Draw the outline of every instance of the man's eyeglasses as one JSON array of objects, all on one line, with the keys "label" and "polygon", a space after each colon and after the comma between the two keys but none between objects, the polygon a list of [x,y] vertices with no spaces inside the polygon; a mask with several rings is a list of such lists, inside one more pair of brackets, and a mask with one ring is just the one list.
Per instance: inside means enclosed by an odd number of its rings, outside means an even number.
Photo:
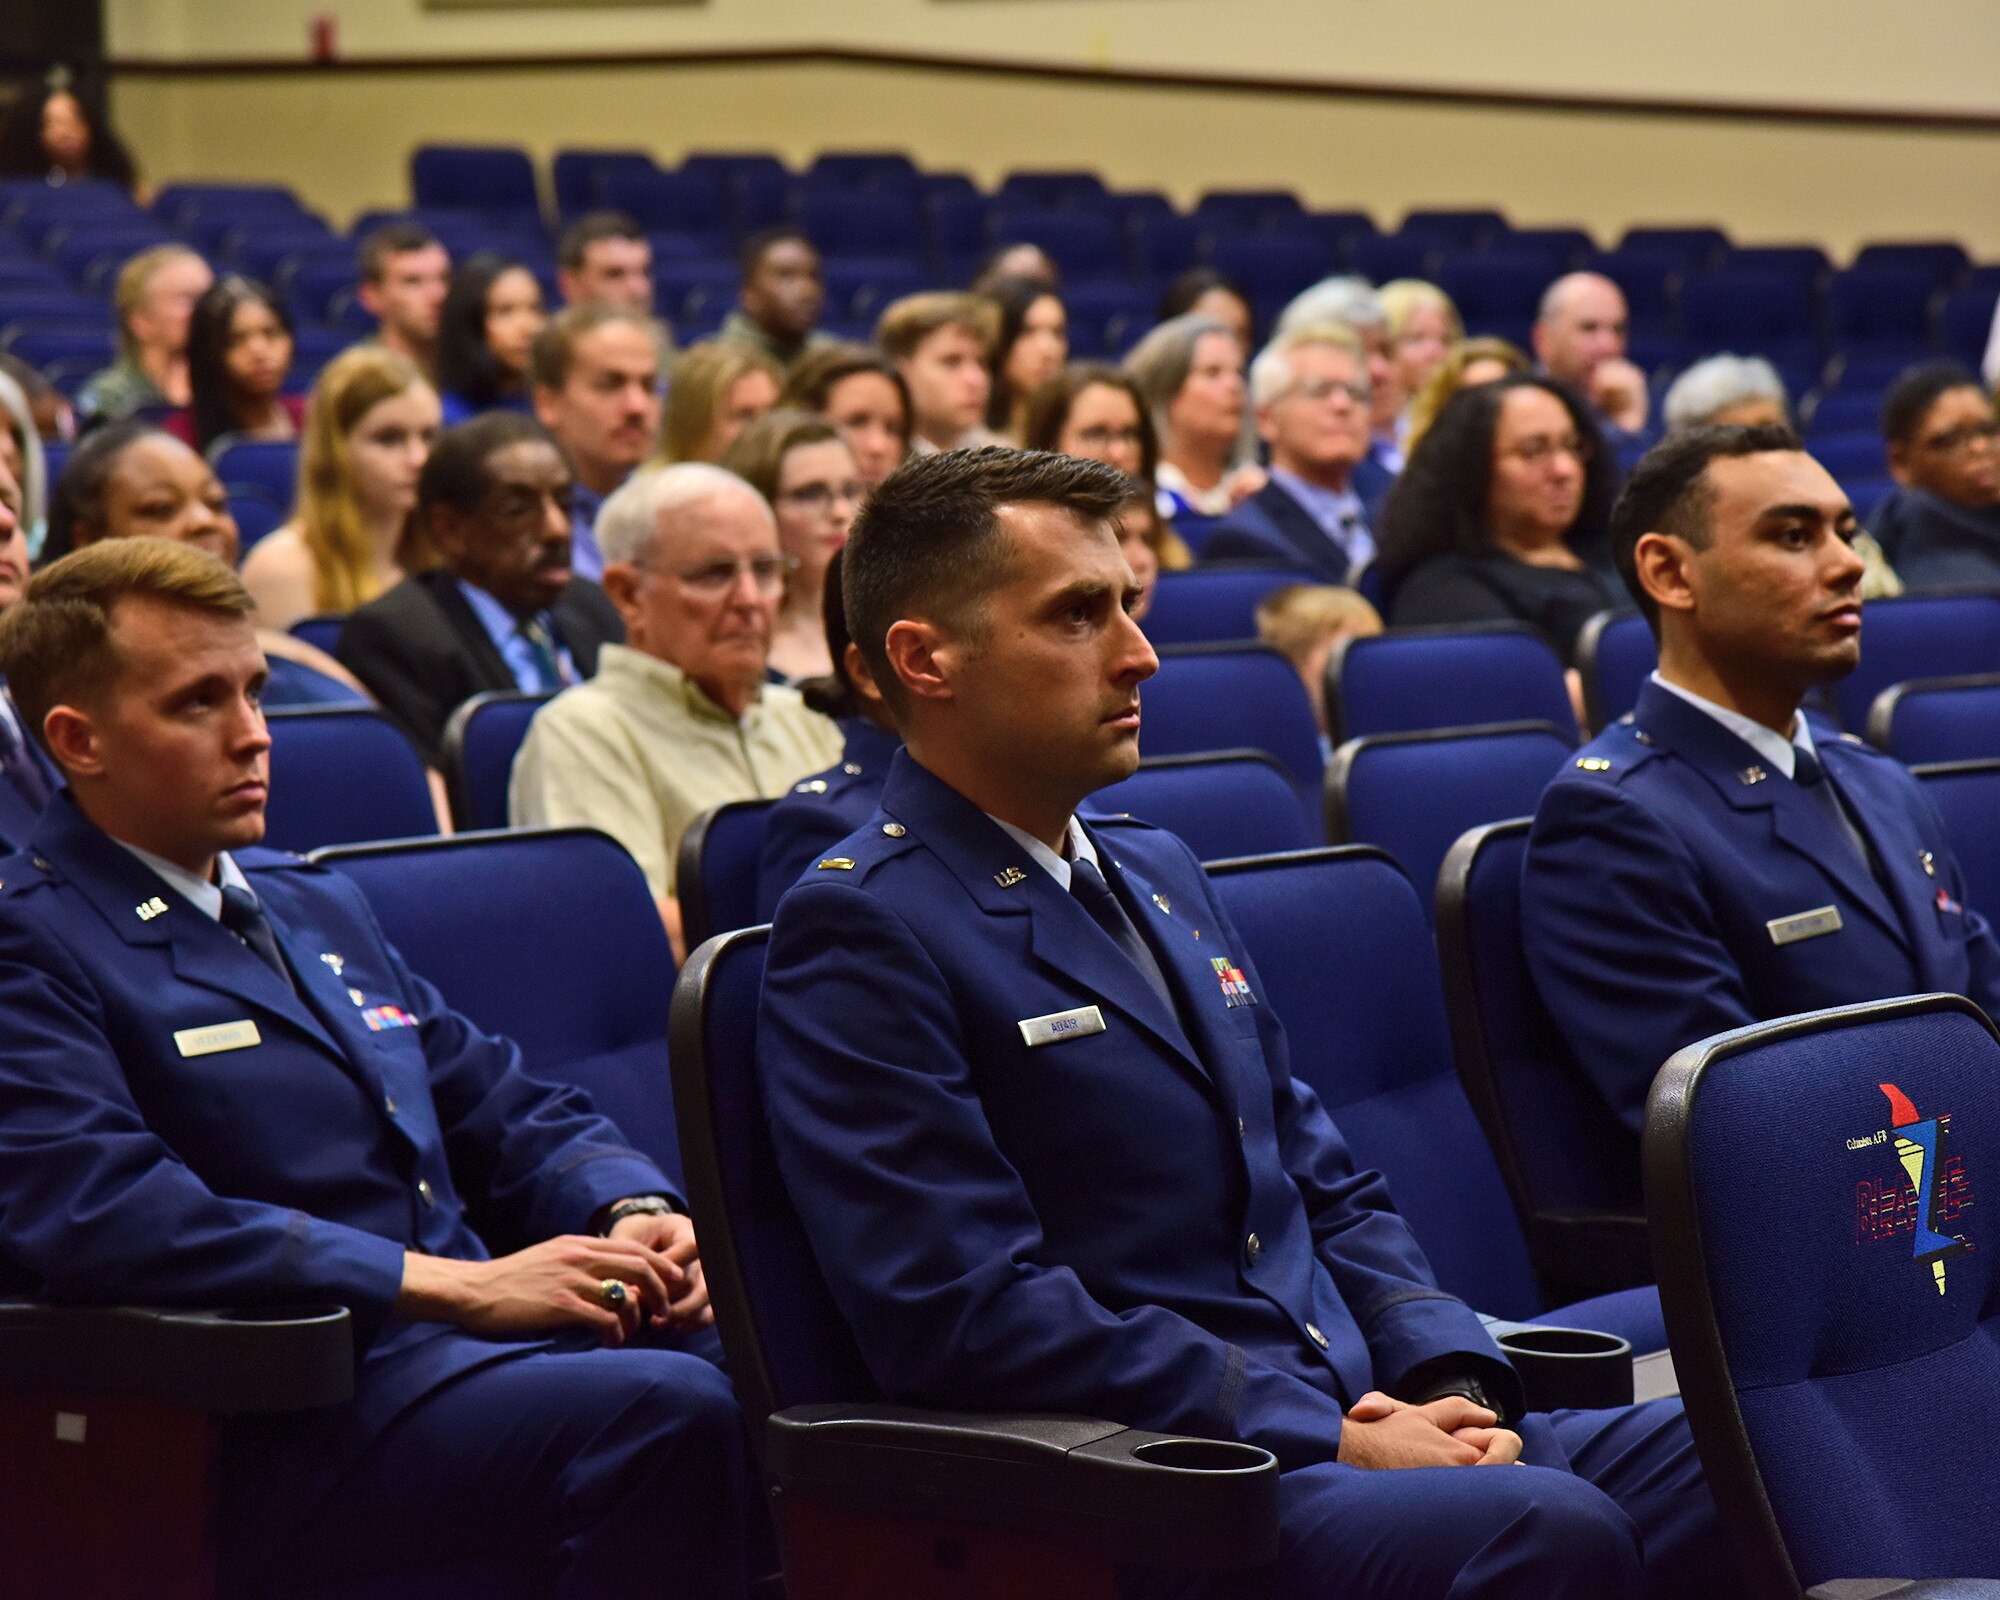
[{"label": "man's eyeglasses", "polygon": [[687,567],[666,569],[667,573],[695,594],[716,598],[731,591],[740,580],[741,574],[748,571],[758,592],[767,596],[781,591],[787,579],[800,565],[796,558],[773,553],[734,560],[720,560]]},{"label": "man's eyeglasses", "polygon": [[851,480],[843,484],[814,483],[780,491],[777,499],[821,515],[830,510],[836,500],[844,499],[851,505],[858,505],[866,493],[866,486],[857,481]]},{"label": "man's eyeglasses", "polygon": [[1560,437],[1539,436],[1529,438],[1511,446],[1506,451],[1524,464],[1532,467],[1544,464],[1558,454],[1567,455],[1579,465],[1587,466],[1593,457],[1594,449],[1592,442],[1574,434]]},{"label": "man's eyeglasses", "polygon": [[2000,420],[1991,420],[1983,422],[1964,424],[1922,441],[1924,447],[1940,454],[1954,454],[1976,442],[1990,445],[2000,442]]},{"label": "man's eyeglasses", "polygon": [[1302,381],[1294,385],[1288,392],[1288,397],[1298,397],[1314,402],[1322,402],[1338,393],[1359,404],[1370,404],[1372,393],[1370,386],[1366,382],[1337,380],[1321,378]]}]

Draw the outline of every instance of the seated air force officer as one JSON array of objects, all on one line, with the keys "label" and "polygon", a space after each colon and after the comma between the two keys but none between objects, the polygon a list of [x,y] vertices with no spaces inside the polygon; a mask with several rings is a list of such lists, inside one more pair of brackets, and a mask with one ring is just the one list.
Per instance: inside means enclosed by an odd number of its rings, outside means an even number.
[{"label": "seated air force officer", "polygon": [[416,572],[349,616],[334,653],[368,688],[435,764],[450,713],[475,694],[494,691],[553,692],[594,674],[600,647],[624,638],[618,614],[597,584],[573,575],[571,528],[574,476],[556,441],[539,422],[504,410],[481,416],[439,434],[419,476],[417,522],[443,561],[435,570]]},{"label": "seated air force officer", "polygon": [[[0,681],[0,848],[17,848],[26,841],[47,802],[61,784],[60,777],[35,740],[29,737],[13,702]],[[28,578],[29,562],[26,533],[22,523],[22,497],[20,485],[0,459],[0,613],[19,601]]]},{"label": "seated air force officer", "polygon": [[1215,525],[1202,549],[1205,559],[1253,558],[1281,561],[1310,572],[1326,583],[1353,585],[1376,553],[1363,501],[1352,480],[1370,445],[1370,386],[1360,342],[1345,326],[1330,323],[1277,337],[1252,363],[1249,376],[1259,433],[1270,449],[1269,482]]},{"label": "seated air force officer", "polygon": [[[1114,469],[1065,457],[985,449],[916,459],[890,475],[863,511],[843,560],[852,632],[905,737],[876,814],[808,873],[778,906],[764,989],[758,1064],[781,1168],[833,1293],[878,1381],[893,1398],[948,1407],[1089,1412],[1139,1427],[1249,1440],[1283,1462],[1281,1557],[1253,1591],[1295,1597],[1637,1596],[1737,1592],[1677,1401],[1606,1412],[1519,1416],[1518,1385],[1470,1308],[1439,1290],[1377,1176],[1358,1171],[1314,1095],[1289,1075],[1284,1034],[1193,854],[1173,836],[1129,820],[1076,821],[1078,803],[1137,764],[1142,683],[1158,662],[1127,610],[1137,590],[1111,522],[1128,489]],[[1134,1574],[1140,1592],[1238,1593],[1224,1585],[1176,1589]]]},{"label": "seated air force officer", "polygon": [[0,1286],[68,1302],[214,1306],[339,1303],[352,1310],[358,1362],[353,1400],[315,1412],[225,1424],[221,1557],[227,1594],[267,1594],[301,1582],[361,1595],[386,1571],[482,1558],[545,1574],[551,1596],[742,1594],[745,1442],[726,1378],[698,1353],[626,1346],[647,1330],[713,1340],[692,1228],[667,1180],[576,1093],[529,1079],[512,1044],[477,1032],[389,949],[358,890],[338,874],[260,850],[270,744],[257,696],[266,672],[243,586],[216,558],[166,539],[130,539],[81,550],[39,574],[0,625],[0,659],[19,704],[69,778],[24,851],[0,861]]},{"label": "seated air force officer", "polygon": [[1850,672],[1859,660],[1863,560],[1849,543],[1856,524],[1844,492],[1784,427],[1703,427],[1669,438],[1638,465],[1615,510],[1610,541],[1623,577],[1658,638],[1659,666],[1632,714],[1590,743],[1541,796],[1524,870],[1522,941],[1539,990],[1584,1071],[1637,1141],[1654,1073],[1680,1047],[1753,1021],[1913,992],[1956,991],[1993,1011],[2000,1002],[2000,952],[1986,922],[1970,906],[1940,820],[1919,784],[1899,764],[1850,736],[1810,725],[1798,708],[1808,691]]}]

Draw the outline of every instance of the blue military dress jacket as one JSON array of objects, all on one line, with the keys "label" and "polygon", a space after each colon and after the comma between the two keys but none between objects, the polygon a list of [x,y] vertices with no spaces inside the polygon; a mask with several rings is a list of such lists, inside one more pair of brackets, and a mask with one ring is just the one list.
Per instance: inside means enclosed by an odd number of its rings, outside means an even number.
[{"label": "blue military dress jacket", "polygon": [[947,1407],[1085,1412],[1134,1426],[1248,1440],[1271,1448],[1288,1468],[1336,1457],[1344,1408],[1433,1361],[1518,1392],[1474,1312],[1439,1289],[1377,1174],[1359,1171],[1312,1091],[1291,1076],[1283,1032],[1262,998],[1261,983],[1190,850],[1172,835],[1126,818],[1087,824],[1108,881],[1149,941],[1177,1004],[1169,1011],[1133,961],[1010,835],[904,753],[897,756],[877,815],[806,874],[778,907],[764,983],[757,1061],[780,1165],[825,1277],[878,1383],[894,1398]]},{"label": "blue military dress jacket", "polygon": [[1985,919],[1965,903],[1965,886],[1936,810],[1900,763],[1849,736],[1814,728],[1819,760],[1868,846],[1869,863],[1823,806],[1712,716],[1648,681],[1630,719],[1611,726],[1568,764],[1540,799],[1524,867],[1521,937],[1537,987],[1583,1072],[1635,1137],[1643,1126],[1647,1094],[1658,1068],[1682,1046],[1755,1021],[1907,993],[1945,991],[1967,995],[1994,1014],[2000,1002],[2000,949]]},{"label": "blue military dress jacket", "polygon": [[760,862],[757,916],[769,921],[781,896],[837,843],[866,823],[878,805],[894,755],[903,747],[900,736],[859,716],[842,719],[844,742],[841,762],[800,782],[773,804],[766,818]]},{"label": "blue military dress jacket", "polygon": [[383,937],[358,888],[338,874],[270,850],[234,856],[266,911],[298,989],[86,819],[66,794],[50,804],[27,850],[0,859],[0,1288],[69,1303],[121,1302],[213,1307],[341,1303],[353,1313],[358,1361],[356,1397],[331,1418],[315,1413],[316,1448],[273,1467],[275,1486],[303,1499],[410,1403],[470,1369],[547,1345],[488,1342],[436,1323],[406,1323],[395,1313],[406,1249],[472,1260],[586,1226],[602,1204],[631,1193],[673,1194],[668,1181],[575,1091],[528,1078],[513,1044],[478,1032],[407,968]]}]

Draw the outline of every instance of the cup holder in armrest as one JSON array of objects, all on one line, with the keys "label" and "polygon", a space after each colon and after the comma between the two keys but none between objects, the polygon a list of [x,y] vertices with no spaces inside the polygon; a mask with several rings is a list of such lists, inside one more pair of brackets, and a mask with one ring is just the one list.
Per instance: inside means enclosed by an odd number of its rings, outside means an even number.
[{"label": "cup holder in armrest", "polygon": [[1621,1337],[1596,1331],[1535,1324],[1492,1324],[1490,1331],[1521,1379],[1529,1410],[1607,1408],[1634,1403],[1633,1354],[1630,1343]]},{"label": "cup holder in armrest", "polygon": [[1147,1465],[1182,1472],[1210,1473],[1258,1470],[1271,1458],[1263,1449],[1234,1442],[1188,1437],[1163,1437],[1133,1446],[1130,1453],[1133,1458]]}]

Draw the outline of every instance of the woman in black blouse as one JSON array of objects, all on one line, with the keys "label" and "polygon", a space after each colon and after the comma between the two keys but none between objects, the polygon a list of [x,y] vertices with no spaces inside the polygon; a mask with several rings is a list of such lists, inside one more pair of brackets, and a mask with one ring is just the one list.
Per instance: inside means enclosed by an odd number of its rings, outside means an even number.
[{"label": "woman in black blouse", "polygon": [[1605,545],[1615,472],[1587,406],[1561,384],[1544,376],[1518,373],[1462,392],[1450,400],[1413,452],[1388,501],[1379,548],[1389,619],[1396,626],[1523,621],[1541,632],[1568,663],[1582,625],[1594,612],[1630,604],[1615,574]]}]

